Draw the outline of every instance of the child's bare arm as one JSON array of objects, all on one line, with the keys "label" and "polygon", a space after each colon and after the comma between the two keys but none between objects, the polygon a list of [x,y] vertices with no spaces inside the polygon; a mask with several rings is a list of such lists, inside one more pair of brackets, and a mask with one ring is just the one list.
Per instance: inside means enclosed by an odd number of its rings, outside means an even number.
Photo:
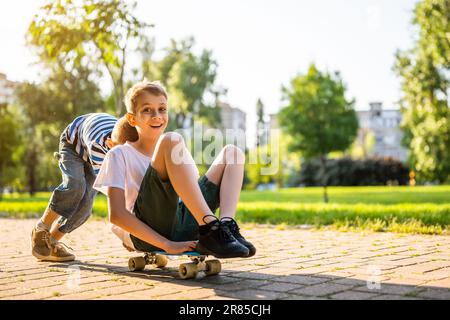
[{"label": "child's bare arm", "polygon": [[125,198],[123,189],[112,187],[108,187],[108,201],[109,221],[113,224],[132,234],[136,237],[159,248],[160,248],[169,253],[173,253],[174,254],[192,250],[196,245],[196,241],[178,242],[173,242],[162,236],[127,210],[125,206]]}]

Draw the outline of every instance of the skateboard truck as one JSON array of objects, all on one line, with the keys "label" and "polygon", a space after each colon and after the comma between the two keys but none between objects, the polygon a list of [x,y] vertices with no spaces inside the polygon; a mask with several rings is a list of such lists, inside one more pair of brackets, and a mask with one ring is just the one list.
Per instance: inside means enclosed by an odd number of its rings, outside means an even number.
[{"label": "skateboard truck", "polygon": [[[188,279],[195,278],[200,270],[207,276],[220,274],[221,268],[221,264],[219,260],[206,260],[206,256],[202,255],[197,252],[185,252],[185,253],[173,255],[177,256],[187,255],[193,262],[180,264],[179,269],[179,275],[181,279]],[[151,253],[146,253],[142,258],[142,256],[130,258],[128,264],[130,271],[139,271],[144,269],[146,265],[153,265],[158,268],[162,268],[166,266],[168,262],[167,254],[160,252],[153,252]]]}]

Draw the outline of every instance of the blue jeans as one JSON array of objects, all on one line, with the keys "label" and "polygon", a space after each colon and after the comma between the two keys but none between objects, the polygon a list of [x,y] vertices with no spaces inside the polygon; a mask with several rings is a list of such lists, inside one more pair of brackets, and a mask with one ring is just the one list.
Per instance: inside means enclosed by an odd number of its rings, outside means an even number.
[{"label": "blue jeans", "polygon": [[70,233],[87,221],[91,215],[94,199],[97,193],[93,188],[96,176],[91,165],[83,160],[75,151],[73,146],[67,143],[65,137],[65,133],[63,133],[60,140],[59,151],[57,154],[59,161],[59,165],[62,175],[62,182],[53,192],[49,202],[49,207],[62,217],[59,220],[60,227],[59,231],[63,233]]}]

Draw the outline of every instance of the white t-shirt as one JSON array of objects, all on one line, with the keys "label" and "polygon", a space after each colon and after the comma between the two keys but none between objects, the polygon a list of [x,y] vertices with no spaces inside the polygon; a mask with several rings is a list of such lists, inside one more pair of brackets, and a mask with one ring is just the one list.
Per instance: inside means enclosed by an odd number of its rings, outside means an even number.
[{"label": "white t-shirt", "polygon": [[133,212],[133,208],[144,176],[151,162],[151,157],[144,154],[127,142],[123,145],[120,145],[113,148],[107,153],[101,167],[94,184],[94,189],[95,189],[107,195],[107,187],[113,187],[123,189],[125,193],[125,204],[128,211]]}]

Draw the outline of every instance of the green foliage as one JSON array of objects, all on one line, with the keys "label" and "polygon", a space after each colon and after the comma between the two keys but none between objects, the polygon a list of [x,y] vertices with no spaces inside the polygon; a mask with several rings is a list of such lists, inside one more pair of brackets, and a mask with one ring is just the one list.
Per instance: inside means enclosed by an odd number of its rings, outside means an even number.
[{"label": "green foliage", "polygon": [[21,163],[25,167],[26,177],[23,184],[27,186],[31,194],[40,189],[45,189],[56,184],[60,176],[58,172],[58,166],[52,161],[53,153],[58,150],[59,138],[62,131],[75,117],[81,114],[104,110],[103,103],[98,86],[89,78],[89,71],[80,66],[75,72],[67,72],[61,65],[54,63],[47,78],[42,84],[24,83],[17,88],[16,93],[18,104],[23,115],[23,133],[26,143],[24,147],[25,160]]},{"label": "green foliage", "polygon": [[4,185],[12,183],[15,179],[15,177],[12,170],[7,170],[20,165],[20,160],[23,150],[20,146],[21,146],[23,139],[21,132],[21,118],[19,113],[10,106],[2,104],[0,107],[0,198],[1,200]]},{"label": "green foliage", "polygon": [[84,69],[77,69],[76,75],[68,72],[58,65],[54,65],[49,76],[40,84],[36,84],[24,82],[17,88],[16,93],[20,105],[29,122],[28,124],[33,128],[41,123],[52,124],[58,124],[60,129],[67,125],[77,116],[86,113],[102,111],[104,108],[104,104],[100,94],[100,89],[94,81],[89,79],[89,72]]},{"label": "green foliage", "polygon": [[333,151],[342,151],[348,148],[355,138],[357,133],[358,125],[356,114],[353,108],[354,101],[348,101],[345,97],[345,87],[338,73],[332,74],[320,72],[312,63],[306,75],[299,75],[292,80],[289,88],[283,88],[284,95],[288,102],[287,106],[281,110],[279,117],[280,123],[293,138],[291,149],[299,151],[307,158],[319,156],[324,156]]},{"label": "green foliage", "polygon": [[[407,185],[409,180],[409,168],[399,161],[391,158],[373,158],[361,160],[354,160],[347,157],[336,159],[329,159],[326,161],[327,185],[332,186],[358,186],[381,185]],[[312,159],[302,163],[300,183],[306,186],[320,186],[323,180],[321,168],[321,163],[319,159]]]},{"label": "green foliage", "polygon": [[[165,58],[157,62],[150,61],[154,46],[153,40],[143,34],[150,25],[138,20],[134,14],[136,6],[135,1],[113,0],[87,0],[81,1],[61,0],[51,1],[47,0],[34,17],[29,26],[27,36],[27,43],[35,52],[39,62],[44,68],[43,77],[40,83],[24,83],[19,86],[16,93],[19,111],[22,115],[20,131],[25,143],[19,145],[16,153],[23,157],[18,167],[8,162],[2,170],[3,181],[8,181],[8,186],[13,186],[23,190],[24,185],[32,195],[36,190],[45,190],[59,183],[60,175],[53,153],[58,150],[59,138],[63,129],[78,115],[94,112],[123,113],[123,99],[125,87],[130,86],[133,81],[125,76],[137,78],[144,74],[151,79],[161,79],[168,88],[172,104],[175,108],[171,114],[174,119],[171,123],[172,129],[179,128],[185,119],[196,119],[215,127],[220,123],[220,110],[212,103],[205,102],[205,95],[212,92],[212,88],[216,75],[216,63],[212,58],[211,52],[205,50],[198,55],[193,53],[194,40],[190,39],[178,43],[173,41]],[[105,70],[113,81],[113,92],[103,101],[98,84]],[[139,47],[143,57],[143,70],[127,70],[127,62],[131,51],[137,52]]]},{"label": "green foliage", "polygon": [[411,150],[411,163],[416,172],[416,176],[419,181],[436,181],[441,183],[447,181],[450,176],[450,115],[448,94],[450,87],[450,0],[423,0],[415,7],[413,24],[418,27],[419,34],[414,47],[410,50],[397,52],[394,69],[401,80],[403,95],[401,102],[401,108],[403,115],[402,126],[405,132],[404,142]]},{"label": "green foliage", "polygon": [[372,131],[368,130],[363,130],[363,136],[361,140],[357,139],[353,142],[349,149],[344,152],[344,156],[345,155],[349,156],[354,159],[365,159],[371,156],[373,156],[374,152],[374,148],[376,141],[375,135]]},{"label": "green foliage", "polygon": [[288,152],[288,146],[293,141],[291,137],[281,132],[273,131],[269,144],[257,147],[248,151],[245,167],[246,181],[244,185],[246,189],[254,189],[261,184],[275,183],[279,187],[298,185],[296,181],[300,166],[300,154],[297,152]]},{"label": "green foliage", "polygon": [[272,158],[270,157],[271,149],[266,145],[264,146],[258,147],[252,150],[250,150],[247,156],[247,159],[255,159],[258,161],[255,163],[251,163],[248,161],[246,161],[245,168],[246,181],[245,188],[251,189],[255,189],[258,185],[271,183],[275,181],[275,175],[263,175],[260,171],[264,168],[266,169],[270,167]]},{"label": "green foliage", "polygon": [[197,120],[202,121],[212,127],[216,127],[220,122],[220,110],[213,104],[205,102],[205,95],[212,92],[217,73],[217,64],[210,51],[204,50],[198,55],[194,54],[193,49],[195,42],[193,38],[178,41],[172,40],[170,45],[166,50],[166,54],[161,60],[157,61],[151,59],[153,52],[153,46],[142,48],[144,59],[142,67],[143,75],[150,80],[159,80],[166,88],[169,94],[170,104],[172,108],[170,113],[171,119],[169,131],[178,128],[182,128],[187,118],[191,119],[190,123],[192,126],[192,120]]},{"label": "green foliage", "polygon": [[290,87],[283,89],[284,98],[288,101],[288,105],[281,110],[279,116],[280,124],[293,138],[289,150],[300,151],[305,158],[321,157],[322,163],[324,195],[324,202],[328,201],[326,185],[326,157],[330,152],[343,151],[349,147],[356,137],[358,128],[358,121],[353,107],[354,101],[348,101],[345,96],[345,87],[338,71],[333,74],[320,72],[312,63],[306,75],[300,74],[291,80]]},{"label": "green foliage", "polygon": [[130,4],[122,0],[85,0],[81,3],[77,1],[65,0],[52,0],[47,2],[34,17],[29,27],[27,39],[29,45],[35,49],[41,61],[47,65],[57,64],[64,67],[66,72],[73,74],[80,69],[92,74],[100,75],[105,68],[113,83],[116,111],[118,115],[123,113],[124,80],[127,55],[131,43],[144,37],[143,32],[149,25],[138,20],[132,13],[136,6],[134,2]]}]

